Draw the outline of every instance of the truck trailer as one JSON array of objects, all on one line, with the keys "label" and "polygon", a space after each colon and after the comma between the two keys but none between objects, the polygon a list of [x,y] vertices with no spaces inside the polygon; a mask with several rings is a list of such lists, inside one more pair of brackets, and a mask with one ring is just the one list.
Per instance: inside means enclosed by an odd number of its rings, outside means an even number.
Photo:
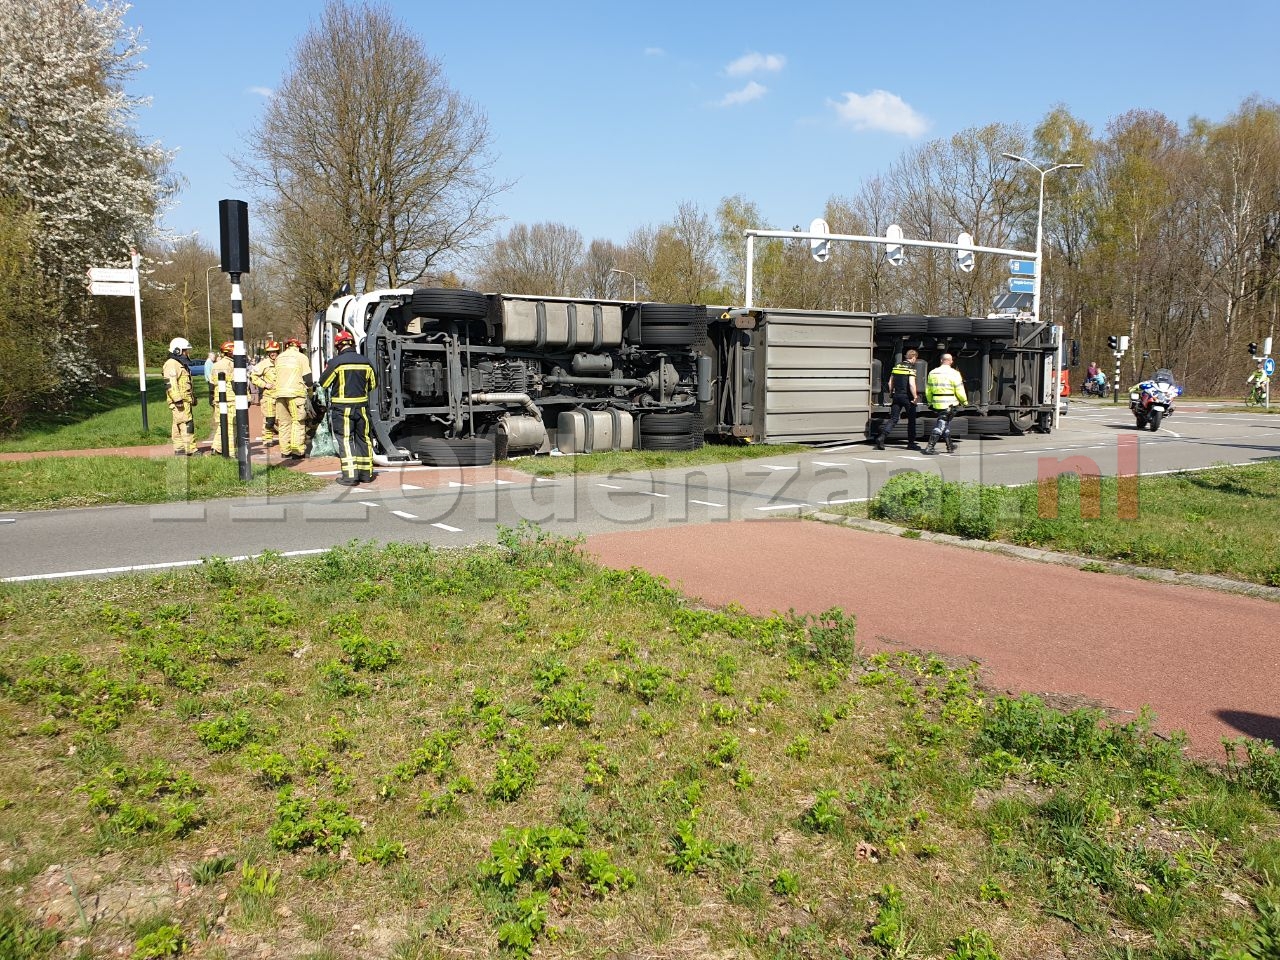
[{"label": "truck trailer", "polygon": [[315,376],[333,354],[333,336],[348,330],[375,367],[379,384],[370,399],[371,425],[378,458],[382,464],[415,460],[434,465],[480,465],[517,455],[630,449],[693,450],[710,441],[846,443],[865,437],[885,410],[884,375],[911,345],[921,353],[921,377],[943,351],[953,352],[976,406],[966,423],[979,434],[1050,427],[1052,406],[1046,390],[1057,341],[1047,326],[1013,318],[987,319],[891,316],[851,312],[748,308],[517,295],[442,288],[396,288],[338,297],[312,322],[310,357]]}]

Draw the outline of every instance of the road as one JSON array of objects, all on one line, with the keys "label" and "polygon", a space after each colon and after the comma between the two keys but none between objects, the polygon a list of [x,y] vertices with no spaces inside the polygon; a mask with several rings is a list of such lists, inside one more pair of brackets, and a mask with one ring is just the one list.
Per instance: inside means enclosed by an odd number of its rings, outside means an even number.
[{"label": "road", "polygon": [[[498,525],[513,527],[526,519],[557,535],[593,534],[794,515],[829,505],[868,499],[892,474],[905,470],[935,471],[947,479],[1000,484],[1026,483],[1063,468],[1150,475],[1227,463],[1247,463],[1280,455],[1280,416],[1218,413],[1208,408],[1185,407],[1157,434],[1136,431],[1126,410],[1075,402],[1054,434],[962,440],[955,456],[924,457],[899,447],[880,452],[863,443],[726,465],[602,476],[535,478],[504,466],[450,470],[419,467],[384,471],[373,486],[349,489],[334,485],[305,497],[255,498],[145,506],[0,514],[0,579],[12,581],[89,575],[192,564],[207,556],[250,556],[269,549],[287,554],[315,552],[352,540],[428,542],[448,546],[494,541]],[[184,461],[171,459],[175,484],[181,485]]]}]

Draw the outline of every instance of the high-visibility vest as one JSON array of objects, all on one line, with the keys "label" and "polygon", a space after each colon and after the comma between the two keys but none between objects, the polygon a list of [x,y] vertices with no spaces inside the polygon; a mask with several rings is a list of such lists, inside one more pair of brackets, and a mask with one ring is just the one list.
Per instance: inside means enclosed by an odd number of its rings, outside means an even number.
[{"label": "high-visibility vest", "polygon": [[276,363],[275,384],[275,395],[277,399],[287,399],[305,397],[307,393],[306,378],[310,376],[311,370],[309,361],[295,347],[289,347],[282,353]]},{"label": "high-visibility vest", "polygon": [[928,375],[926,386],[926,399],[929,406],[937,410],[944,410],[954,406],[968,403],[962,376],[954,368],[944,365],[931,370]]},{"label": "high-visibility vest", "polygon": [[[911,394],[910,379],[916,377],[916,368],[904,360],[893,367],[890,376],[890,393],[894,396],[901,396],[909,398]],[[897,378],[901,378],[900,385]]]}]

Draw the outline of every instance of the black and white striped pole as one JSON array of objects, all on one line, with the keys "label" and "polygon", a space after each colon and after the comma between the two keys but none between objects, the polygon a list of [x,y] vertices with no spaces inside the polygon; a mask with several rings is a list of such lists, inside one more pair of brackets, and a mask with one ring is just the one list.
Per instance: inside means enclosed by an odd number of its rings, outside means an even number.
[{"label": "black and white striped pole", "polygon": [[234,347],[234,389],[236,414],[235,423],[236,445],[240,479],[247,482],[253,477],[249,454],[247,357],[245,346],[243,319],[243,304],[240,286],[240,274],[250,272],[249,242],[247,205],[245,201],[224,199],[219,202],[221,253],[221,270],[229,275],[231,286],[232,323]]}]

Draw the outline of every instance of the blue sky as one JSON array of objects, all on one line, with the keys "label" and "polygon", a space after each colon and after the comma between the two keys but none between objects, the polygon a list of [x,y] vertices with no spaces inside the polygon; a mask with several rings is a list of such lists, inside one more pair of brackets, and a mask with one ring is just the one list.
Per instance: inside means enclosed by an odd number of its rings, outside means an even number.
[{"label": "blue sky", "polygon": [[[488,114],[499,178],[515,184],[497,203],[509,223],[563,222],[593,237],[623,241],[634,227],[668,221],[682,201],[693,201],[711,215],[722,196],[740,193],[755,201],[774,226],[808,225],[831,195],[852,195],[864,180],[886,170],[912,145],[996,121],[1032,127],[1058,102],[1100,131],[1110,119],[1131,109],[1155,109],[1183,125],[1192,115],[1222,121],[1250,94],[1280,100],[1274,49],[1280,30],[1280,3],[1249,0],[1220,6],[1177,0],[1162,3],[1080,0],[1060,3],[870,2],[555,2],[390,0],[388,7],[443,62],[448,82]],[[226,0],[206,5],[177,0],[135,0],[126,21],[142,30],[147,68],[133,78],[130,92],[153,99],[138,115],[141,133],[179,151],[174,165],[188,182],[166,224],[176,233],[194,232],[216,249],[218,199],[246,196],[229,161],[290,64],[295,43],[323,9],[321,0]]]}]

